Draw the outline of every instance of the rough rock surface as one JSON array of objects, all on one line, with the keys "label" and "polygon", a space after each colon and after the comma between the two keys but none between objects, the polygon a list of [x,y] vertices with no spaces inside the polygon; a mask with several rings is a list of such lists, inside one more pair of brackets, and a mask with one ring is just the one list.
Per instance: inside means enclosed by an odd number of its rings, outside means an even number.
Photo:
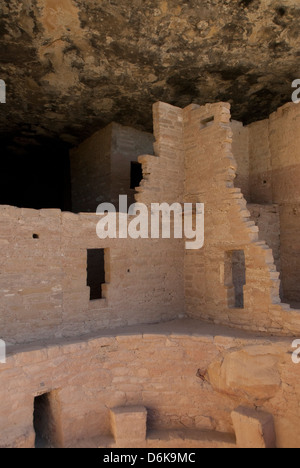
[{"label": "rough rock surface", "polygon": [[13,135],[13,146],[30,145],[38,137],[58,138],[73,145],[81,141],[96,130],[112,121],[149,130],[152,124],[151,105],[158,100],[185,107],[192,101],[200,104],[225,100],[233,103],[233,117],[247,122],[266,117],[281,104],[290,100],[292,79],[299,78],[299,28],[300,6],[298,2],[287,0],[240,0],[233,2],[229,0],[121,0],[11,0],[2,0],[0,8],[1,79],[7,80],[8,102],[0,107],[0,135]]}]

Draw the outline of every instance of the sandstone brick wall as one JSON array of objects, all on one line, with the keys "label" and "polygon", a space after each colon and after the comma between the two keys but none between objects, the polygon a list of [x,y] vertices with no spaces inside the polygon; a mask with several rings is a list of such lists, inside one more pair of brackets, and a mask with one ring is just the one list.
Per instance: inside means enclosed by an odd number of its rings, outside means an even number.
[{"label": "sandstone brick wall", "polygon": [[140,186],[137,190],[136,200],[147,205],[154,203],[161,203],[165,202],[171,204],[177,202],[182,203],[184,196],[184,157],[183,122],[183,110],[165,103],[159,102],[153,106],[154,129],[155,142],[154,144],[155,156],[147,155],[143,155],[139,157],[139,161],[143,166],[143,172],[144,178]]},{"label": "sandstone brick wall", "polygon": [[[58,210],[44,210],[38,211],[1,206],[0,211],[1,216],[0,243],[1,247],[0,260],[1,269],[0,280],[1,299],[0,304],[1,338],[11,342],[33,341],[46,337],[66,335],[77,335],[93,330],[143,322],[147,323],[171,319],[184,313],[183,264],[183,240],[117,239],[100,240],[96,234],[96,226],[100,216],[89,214],[76,215],[71,213],[62,213]],[[106,284],[103,288],[104,300],[89,301],[90,291],[86,284],[87,249],[102,248],[106,249]],[[33,239],[33,234],[38,235],[38,239]]]},{"label": "sandstone brick wall", "polygon": [[[138,327],[76,341],[45,342],[40,346],[12,349],[6,365],[0,365],[0,395],[1,399],[0,420],[0,447],[32,447],[34,443],[33,414],[34,397],[43,393],[55,391],[55,399],[62,411],[55,416],[60,429],[63,446],[88,446],[93,438],[95,446],[102,444],[104,436],[112,444],[112,429],[110,421],[110,409],[119,406],[145,406],[148,412],[147,428],[149,437],[156,431],[180,430],[187,440],[177,441],[177,448],[189,446],[190,430],[216,431],[234,435],[230,413],[240,405],[273,414],[278,447],[300,447],[299,423],[300,391],[299,387],[300,367],[292,363],[290,352],[292,348],[290,339],[253,336],[196,321],[183,320],[169,324]],[[156,447],[164,446],[164,441],[156,440]]]},{"label": "sandstone brick wall", "polygon": [[[154,108],[155,155],[140,156],[145,178],[138,191],[137,200],[147,204],[155,202],[200,202],[205,204],[205,247],[198,251],[184,251],[184,240],[99,240],[96,235],[96,224],[99,219],[95,214],[62,213],[58,210],[29,210],[0,206],[0,293],[1,338],[13,343],[36,342],[32,345],[9,347],[10,356],[6,365],[0,365],[0,446],[32,447],[34,443],[33,414],[34,396],[53,391],[61,409],[59,434],[65,447],[82,443],[84,439],[96,439],[101,446],[103,436],[111,442],[110,407],[143,405],[148,411],[148,432],[186,430],[181,446],[192,446],[190,430],[204,430],[226,434],[231,442],[234,434],[230,413],[240,405],[265,411],[274,416],[278,447],[299,447],[299,368],[291,359],[291,337],[300,334],[299,312],[280,302],[278,276],[272,251],[260,236],[267,237],[278,259],[278,236],[271,233],[278,225],[278,209],[276,205],[248,207],[240,189],[233,186],[237,167],[233,152],[229,105],[222,103],[201,107],[192,105],[183,110],[159,102]],[[86,279],[86,249],[105,248],[106,283],[103,287],[104,299],[90,302]],[[244,308],[234,307],[234,281],[227,276],[228,262],[234,252],[244,252],[245,264]],[[288,242],[296,238],[293,217],[297,215],[297,196],[292,203],[287,197],[278,201],[282,236],[288,253]],[[268,333],[268,336],[247,335],[242,331],[220,328],[217,324]],[[189,317],[211,321],[213,325],[196,320],[162,323],[184,314],[185,309]],[[114,332],[104,329],[159,321],[157,326],[141,326]],[[277,185],[288,187],[286,178]],[[289,335],[285,338],[275,338],[271,335]],[[262,227],[261,235],[254,221]],[[296,159],[297,147],[291,152]]]},{"label": "sandstone brick wall", "polygon": [[[297,312],[280,303],[278,277],[272,251],[258,233],[240,189],[233,187],[237,165],[232,152],[232,136],[229,106],[221,103],[200,107],[193,104],[184,110],[162,103],[154,105],[155,155],[143,155],[139,159],[143,166],[144,177],[135,199],[148,204],[155,202],[205,202],[205,247],[199,251],[184,251],[184,240],[112,240],[102,241],[96,237],[96,224],[99,219],[96,215],[63,213],[57,210],[22,210],[10,207],[1,207],[1,241],[3,248],[1,252],[1,315],[3,322],[2,338],[13,341],[32,341],[46,336],[75,335],[95,329],[171,319],[187,311],[189,316],[254,330],[263,330],[278,334],[297,334],[300,330]],[[103,301],[89,301],[89,289],[86,285],[86,249],[106,248],[106,283],[103,287]],[[246,282],[243,288],[244,308],[234,307],[237,281],[226,280],[226,269],[234,251],[245,252]],[[278,237],[273,244],[277,265],[278,261]],[[183,287],[183,277],[185,281],[185,294]],[[35,233],[39,239],[32,238]]]},{"label": "sandstone brick wall", "polygon": [[285,300],[292,302],[300,302],[300,285],[299,281],[300,269],[300,246],[299,239],[300,217],[300,187],[299,183],[300,171],[300,106],[292,103],[281,108],[276,112],[270,116],[270,146],[272,157],[273,201],[280,205],[281,239],[281,251],[282,271],[283,291]]},{"label": "sandstone brick wall", "polygon": [[250,183],[250,202],[258,204],[262,204],[273,203],[272,192],[272,158],[270,150],[269,137],[269,123],[268,119],[263,121],[254,123],[249,126],[249,165],[250,173],[249,177]]},{"label": "sandstone brick wall", "polygon": [[245,126],[240,122],[232,121],[230,125],[233,134],[232,141],[232,149],[237,165],[237,175],[235,181],[235,187],[240,188],[243,194],[247,201],[251,200],[250,199],[250,178],[249,155],[249,128]]},{"label": "sandstone brick wall", "polygon": [[[230,118],[229,105],[220,103],[203,107],[191,106],[184,110],[186,154],[185,162],[186,166],[186,201],[205,202],[205,246],[199,251],[187,251],[185,263],[186,295],[186,308],[189,316],[199,317],[248,329],[267,330],[281,334],[287,326],[280,321],[282,309],[279,305],[279,312],[275,309],[279,303],[279,275],[276,271],[272,252],[265,242],[258,239],[258,229],[254,222],[250,220],[250,215],[240,189],[234,187],[236,163],[232,153],[232,133],[229,122]],[[228,284],[225,277],[226,261],[232,251],[244,251],[246,271],[246,284],[244,288],[244,308],[232,308],[234,289],[234,284]],[[202,124],[209,121],[209,125]]]},{"label": "sandstone brick wall", "polygon": [[300,286],[299,282],[300,274],[300,207],[299,203],[290,203],[286,204],[280,205],[280,216],[281,230],[280,234],[281,238],[280,254],[281,258],[281,264],[283,295],[284,300],[299,308],[300,298]]},{"label": "sandstone brick wall", "polygon": [[71,179],[72,201],[72,208],[73,212],[91,212],[95,213],[98,205],[103,202],[110,202],[111,196],[111,149],[113,129],[113,124],[110,125],[94,134],[77,148],[70,152]]},{"label": "sandstone brick wall", "polygon": [[131,162],[137,162],[140,155],[145,154],[153,155],[154,151],[153,147],[154,139],[152,134],[136,130],[132,128],[114,124],[113,128],[111,156],[111,173],[112,201],[117,207],[118,205],[119,195],[128,195],[128,203],[131,204],[135,202],[135,190],[130,188],[130,174]]},{"label": "sandstone brick wall", "polygon": [[300,285],[299,281],[300,263],[299,226],[300,228],[299,213],[300,191],[299,187],[300,155],[299,151],[300,139],[300,106],[291,103],[282,107],[272,114],[269,119],[249,125],[250,159],[250,173],[251,201],[257,203],[275,203],[279,205],[280,219],[280,248],[283,295],[284,300],[291,303],[300,303]]},{"label": "sandstone brick wall", "polygon": [[272,187],[273,201],[280,204],[300,202],[300,190],[299,183],[300,165],[299,161],[300,127],[300,106],[293,103],[290,103],[280,108],[270,116],[269,123],[269,138],[270,150],[272,157]]},{"label": "sandstone brick wall", "polygon": [[259,240],[266,241],[268,245],[272,250],[276,267],[278,272],[282,271],[281,270],[280,245],[281,240],[280,231],[280,219],[279,206],[275,204],[269,204],[265,205],[259,204],[247,204],[247,207],[250,213],[251,217],[255,224],[259,229]]},{"label": "sandstone brick wall", "polygon": [[[153,239],[116,239],[100,240],[96,234],[96,225],[100,218],[93,214],[82,214],[62,213],[58,210],[29,210],[10,207],[0,207],[2,218],[1,242],[4,248],[1,252],[1,274],[0,281],[1,297],[0,314],[3,325],[1,338],[13,342],[33,341],[44,337],[78,335],[92,330],[138,323],[148,323],[167,320],[183,315],[185,311],[183,274],[184,266],[184,240]],[[182,125],[181,109],[168,108],[167,114],[176,115],[176,124],[164,119],[165,107],[159,103],[154,110],[156,139],[155,148],[160,157],[150,155],[142,157],[145,178],[137,198],[146,203],[158,201],[181,201],[183,197],[183,174],[184,158],[181,134],[178,130]],[[88,140],[72,156],[73,160],[85,167],[87,172],[77,169],[76,191],[81,187],[87,198],[78,193],[78,208],[82,206],[82,200],[93,203],[98,189],[98,163],[94,154],[106,155],[106,162],[111,158],[112,164],[124,170],[117,162],[123,154],[130,174],[130,161],[142,147],[151,150],[153,137],[147,134],[116,125],[111,125]],[[90,291],[86,284],[87,249],[106,249],[106,283],[102,288],[104,300],[89,301]],[[147,184],[147,173],[151,171],[151,187],[144,193],[143,184]],[[124,187],[122,179],[117,191]],[[112,171],[112,180],[117,175],[116,171]],[[37,234],[38,239],[33,239],[33,234]]]},{"label": "sandstone brick wall", "polygon": [[105,128],[97,132],[77,148],[70,152],[72,187],[72,210],[75,212],[96,212],[97,207],[100,203],[107,202],[113,203],[118,210],[119,195],[128,195],[128,199],[129,204],[134,203],[134,190],[130,188],[130,176],[131,162],[136,162],[140,154],[153,154],[153,135],[129,127],[125,127],[116,123],[112,123]]}]

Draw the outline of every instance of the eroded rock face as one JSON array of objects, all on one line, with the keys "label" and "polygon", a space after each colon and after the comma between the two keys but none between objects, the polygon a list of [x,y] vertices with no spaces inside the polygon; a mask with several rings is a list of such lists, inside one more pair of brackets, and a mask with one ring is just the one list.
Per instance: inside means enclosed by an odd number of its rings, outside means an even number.
[{"label": "eroded rock face", "polygon": [[217,361],[211,364],[207,373],[208,381],[216,391],[227,394],[238,394],[242,397],[258,402],[266,401],[274,397],[280,388],[281,383],[278,365],[278,360],[274,348],[266,346],[249,346],[241,350],[229,353],[221,361]]},{"label": "eroded rock face", "polygon": [[19,133],[24,139],[40,137],[59,138],[73,145],[111,121],[150,130],[152,124],[151,105],[159,100],[180,106],[188,105],[192,101],[199,104],[224,100],[233,103],[233,117],[247,122],[265,117],[283,103],[290,100],[292,79],[299,78],[299,28],[300,6],[298,2],[287,0],[201,0],[177,0],[102,0],[3,0],[0,7],[1,75],[7,83],[7,104],[0,107],[0,134]]}]

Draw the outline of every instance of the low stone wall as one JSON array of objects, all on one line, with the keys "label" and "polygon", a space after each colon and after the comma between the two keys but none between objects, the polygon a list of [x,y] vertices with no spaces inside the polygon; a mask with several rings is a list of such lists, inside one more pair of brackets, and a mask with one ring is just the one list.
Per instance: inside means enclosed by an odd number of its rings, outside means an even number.
[{"label": "low stone wall", "polygon": [[[250,334],[186,319],[157,325],[137,326],[98,336],[89,336],[82,340],[41,343],[34,346],[10,348],[7,365],[0,365],[0,397],[2,402],[0,413],[0,446],[5,447],[32,447],[34,443],[33,410],[35,397],[42,394],[55,392],[57,428],[62,446],[88,445],[88,440],[96,440],[99,447],[104,436],[112,440],[110,410],[115,407],[144,406],[148,411],[147,432],[155,440],[159,439],[156,431],[175,431],[178,440],[185,438],[176,431],[204,431],[221,433],[226,437],[235,435],[230,413],[240,405],[273,414],[278,447],[296,447],[300,445],[300,434],[298,430],[300,419],[300,391],[299,387],[300,365],[293,364],[291,357],[292,347],[292,338],[273,338]],[[163,432],[161,446],[171,446],[172,442],[167,442]],[[188,437],[181,446],[188,446]],[[191,432],[191,441],[196,435]]]},{"label": "low stone wall", "polygon": [[[96,227],[101,217],[94,214],[81,214],[63,213],[59,210],[42,210],[20,209],[8,206],[0,206],[0,213],[0,311],[1,333],[0,338],[12,343],[34,341],[44,338],[78,335],[99,329],[169,320],[184,314],[184,284],[183,280],[184,260],[184,241],[180,239],[110,239],[102,240],[97,237]],[[87,249],[105,249],[105,283],[102,287],[103,299],[90,301],[90,289],[87,285]],[[148,265],[156,265],[151,270]]]}]

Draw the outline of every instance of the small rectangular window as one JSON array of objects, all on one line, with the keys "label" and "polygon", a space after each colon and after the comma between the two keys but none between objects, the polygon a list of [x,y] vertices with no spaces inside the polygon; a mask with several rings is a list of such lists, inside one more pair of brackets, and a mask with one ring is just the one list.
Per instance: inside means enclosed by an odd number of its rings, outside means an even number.
[{"label": "small rectangular window", "polygon": [[142,164],[141,164],[137,162],[131,162],[131,169],[130,184],[130,188],[132,189],[136,189],[134,188],[139,187],[141,180],[142,182],[143,177]]},{"label": "small rectangular window", "polygon": [[202,120],[200,124],[200,128],[201,130],[210,126],[214,123],[214,116],[207,118]]},{"label": "small rectangular window", "polygon": [[90,300],[97,300],[103,298],[102,291],[102,285],[105,284],[105,253],[104,249],[87,249],[87,286],[90,287]]}]

